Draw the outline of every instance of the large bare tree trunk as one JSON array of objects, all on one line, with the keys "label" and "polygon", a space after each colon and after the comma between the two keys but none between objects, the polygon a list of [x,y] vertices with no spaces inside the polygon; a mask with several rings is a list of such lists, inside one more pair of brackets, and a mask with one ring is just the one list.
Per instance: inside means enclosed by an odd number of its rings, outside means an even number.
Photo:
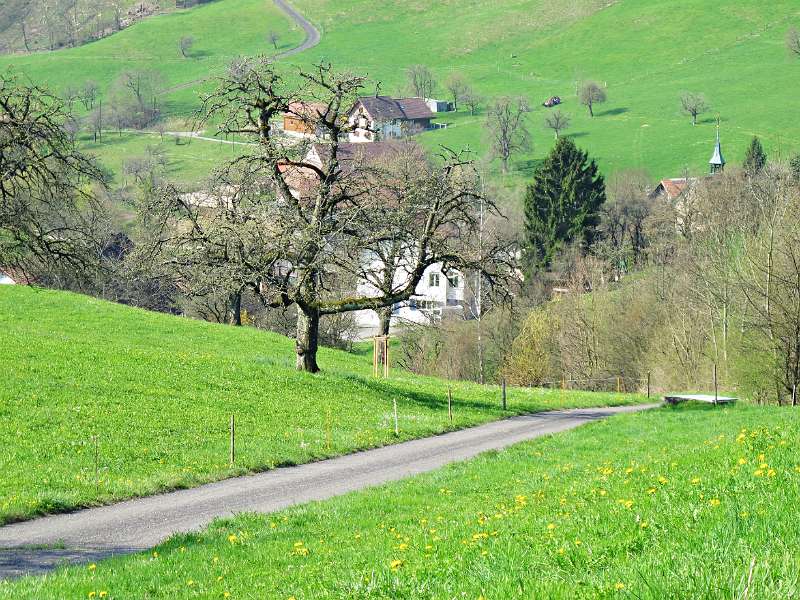
[{"label": "large bare tree trunk", "polygon": [[379,334],[383,336],[388,336],[390,332],[391,319],[392,309],[391,307],[386,307],[379,310],[378,313],[380,320],[379,330]]},{"label": "large bare tree trunk", "polygon": [[298,371],[304,371],[312,373],[320,372],[317,362],[317,355],[319,340],[319,328],[320,316],[318,310],[314,309],[307,313],[298,306],[297,321],[296,344],[296,367]]},{"label": "large bare tree trunk", "polygon": [[242,323],[241,305],[242,299],[242,292],[238,291],[231,294],[229,305],[230,324],[241,327]]}]

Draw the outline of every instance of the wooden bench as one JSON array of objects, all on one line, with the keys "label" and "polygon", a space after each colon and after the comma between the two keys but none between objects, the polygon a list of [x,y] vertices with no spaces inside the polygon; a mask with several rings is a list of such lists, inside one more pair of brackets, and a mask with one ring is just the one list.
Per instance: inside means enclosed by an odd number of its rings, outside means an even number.
[{"label": "wooden bench", "polygon": [[703,402],[713,404],[734,404],[739,399],[732,397],[719,396],[700,394],[695,395],[689,394],[687,395],[672,395],[664,396],[664,400],[666,403],[675,405],[681,402],[692,401]]}]

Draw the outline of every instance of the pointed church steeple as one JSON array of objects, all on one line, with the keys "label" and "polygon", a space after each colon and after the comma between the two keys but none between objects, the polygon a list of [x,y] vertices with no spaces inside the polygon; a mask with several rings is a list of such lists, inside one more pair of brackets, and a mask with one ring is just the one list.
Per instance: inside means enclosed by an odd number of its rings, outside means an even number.
[{"label": "pointed church steeple", "polygon": [[723,171],[726,163],[721,150],[720,129],[720,118],[717,119],[716,143],[714,152],[709,163],[711,167],[711,175]]}]

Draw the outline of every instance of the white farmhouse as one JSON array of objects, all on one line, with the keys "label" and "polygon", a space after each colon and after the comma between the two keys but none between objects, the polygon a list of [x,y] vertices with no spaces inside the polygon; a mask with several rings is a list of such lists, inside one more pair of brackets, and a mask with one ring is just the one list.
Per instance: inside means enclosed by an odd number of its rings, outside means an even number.
[{"label": "white farmhouse", "polygon": [[424,98],[412,98],[396,99],[386,96],[368,96],[359,98],[351,110],[348,117],[351,132],[348,140],[353,143],[375,142],[400,138],[432,128],[432,119],[436,116]]}]

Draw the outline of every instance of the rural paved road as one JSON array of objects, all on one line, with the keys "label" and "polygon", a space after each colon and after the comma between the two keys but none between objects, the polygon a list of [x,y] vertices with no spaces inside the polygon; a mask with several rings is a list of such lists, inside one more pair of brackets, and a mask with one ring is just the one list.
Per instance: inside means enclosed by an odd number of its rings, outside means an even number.
[{"label": "rural paved road", "polygon": [[156,545],[174,533],[198,530],[216,518],[230,516],[243,512],[272,512],[294,505],[327,498],[436,469],[453,462],[468,459],[488,450],[503,448],[522,441],[574,428],[588,422],[619,414],[654,408],[657,404],[610,408],[595,408],[555,411],[516,417],[450,433],[407,442],[300,466],[277,469],[260,474],[226,480],[198,487],[71,513],[51,516],[0,527],[0,579],[47,571],[64,562],[89,562],[113,555],[141,551]]},{"label": "rural paved road", "polygon": [[275,55],[274,58],[283,58],[294,55],[314,47],[320,43],[321,35],[319,31],[300,13],[295,9],[285,0],[274,0],[275,4],[289,16],[299,26],[305,31],[306,38],[302,44],[294,48]]}]

